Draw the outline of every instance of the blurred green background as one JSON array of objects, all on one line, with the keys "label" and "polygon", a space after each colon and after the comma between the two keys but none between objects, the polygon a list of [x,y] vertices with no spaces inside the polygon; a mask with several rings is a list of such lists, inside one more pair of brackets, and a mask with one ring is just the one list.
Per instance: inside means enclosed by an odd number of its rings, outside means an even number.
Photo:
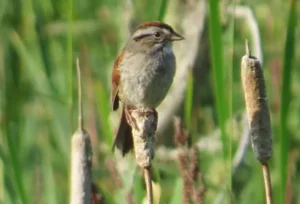
[{"label": "blurred green background", "polygon": [[[80,58],[83,80],[85,129],[90,133],[93,149],[93,181],[107,203],[141,203],[145,196],[145,189],[141,171],[136,166],[132,155],[122,158],[111,150],[114,128],[118,123],[118,117],[112,113],[109,103],[110,93],[110,75],[113,62],[129,36],[130,30],[140,23],[151,20],[161,20],[171,24],[179,33],[188,34],[194,32],[196,27],[202,24],[203,29],[198,29],[199,34],[192,42],[197,46],[194,53],[189,53],[189,47],[180,50],[175,46],[174,51],[186,56],[195,55],[191,63],[186,67],[187,77],[180,81],[187,87],[179,106],[172,114],[181,117],[185,127],[190,133],[190,146],[195,145],[199,150],[199,166],[202,179],[195,184],[205,189],[204,203],[264,203],[264,190],[261,166],[254,156],[250,145],[239,143],[247,130],[245,119],[245,107],[240,77],[240,61],[244,53],[244,39],[249,38],[252,50],[262,49],[263,64],[272,122],[274,151],[273,158],[269,161],[275,203],[300,203],[300,137],[299,133],[300,121],[300,41],[300,3],[295,0],[210,1],[200,0],[91,0],[87,1],[71,0],[64,1],[60,0],[0,0],[0,203],[8,204],[25,203],[65,203],[69,202],[70,146],[71,136],[76,131],[77,109],[77,82],[75,64],[76,57]],[[173,142],[172,116],[160,132],[157,147],[160,151],[154,159],[155,179],[157,183],[155,195],[160,195],[160,203],[182,203],[182,181],[177,158],[172,156],[178,149]],[[252,10],[259,29],[258,35],[261,41],[261,46],[252,40],[253,32],[245,19],[238,17],[234,18],[231,11],[233,7],[246,6]],[[199,6],[205,11],[203,20],[185,17],[189,14],[196,13]],[[241,157],[236,166],[234,164],[236,152],[241,147]],[[179,54],[178,60],[186,59]]]}]

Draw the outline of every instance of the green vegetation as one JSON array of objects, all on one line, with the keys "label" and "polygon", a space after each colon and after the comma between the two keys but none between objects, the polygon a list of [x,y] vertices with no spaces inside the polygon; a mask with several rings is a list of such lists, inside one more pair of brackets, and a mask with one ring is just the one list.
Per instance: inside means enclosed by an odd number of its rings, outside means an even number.
[{"label": "green vegetation", "polygon": [[[125,203],[131,199],[136,203],[142,203],[145,197],[145,187],[142,173],[136,165],[132,155],[121,158],[111,151],[114,129],[118,124],[118,116],[110,110],[110,76],[113,62],[129,35],[129,30],[138,24],[150,20],[164,20],[169,13],[173,12],[176,3],[180,2],[185,5],[172,24],[186,15],[182,14],[193,9],[193,1],[166,0],[140,1],[92,0],[88,1],[70,0],[66,1],[36,0],[0,0],[0,203],[10,204],[49,203],[69,203],[70,171],[70,143],[72,134],[76,131],[77,111],[77,80],[75,64],[76,57],[80,57],[83,85],[83,95],[85,126],[91,137],[93,150],[93,182],[98,186],[98,190],[108,203]],[[252,51],[254,51],[251,30],[244,19],[234,19],[228,11],[229,2],[207,1],[206,22],[199,43],[197,58],[186,80],[187,85],[184,100],[176,113],[181,119],[192,140],[187,143],[197,144],[199,152],[199,167],[203,181],[198,180],[195,186],[205,185],[205,203],[213,203],[218,200],[241,204],[264,203],[264,191],[261,166],[254,157],[251,146],[247,146],[236,170],[231,174],[232,164],[245,128],[245,106],[240,78],[240,67],[241,57],[245,55],[244,42],[248,39]],[[300,137],[299,133],[300,121],[300,48],[300,3],[296,0],[277,0],[273,1],[261,0],[248,1],[244,0],[239,5],[250,6],[258,23],[263,59],[262,66],[264,70],[272,122],[274,153],[269,163],[275,203],[300,203],[299,189],[300,177]],[[153,160],[156,195],[160,194],[160,203],[182,204],[183,180],[178,159],[172,157],[171,151],[180,149],[173,143],[174,127],[170,125],[158,138],[157,150],[167,146],[167,159],[158,153]],[[174,25],[180,34],[186,28]],[[195,19],[189,26],[194,26],[200,19]]]}]

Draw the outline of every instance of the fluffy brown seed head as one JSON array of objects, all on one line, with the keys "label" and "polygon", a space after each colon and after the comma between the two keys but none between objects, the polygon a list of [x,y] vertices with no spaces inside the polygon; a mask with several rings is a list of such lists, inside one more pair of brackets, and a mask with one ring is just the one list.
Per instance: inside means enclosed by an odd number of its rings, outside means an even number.
[{"label": "fluffy brown seed head", "polygon": [[272,147],[272,137],[268,104],[264,79],[263,72],[261,65],[259,61],[256,57],[252,56],[249,50],[248,45],[246,40],[246,55],[242,57],[241,68],[241,76],[243,87],[246,106],[249,122],[251,134],[251,141],[254,152],[257,159],[263,164],[267,162],[267,160],[271,158],[273,152]]}]

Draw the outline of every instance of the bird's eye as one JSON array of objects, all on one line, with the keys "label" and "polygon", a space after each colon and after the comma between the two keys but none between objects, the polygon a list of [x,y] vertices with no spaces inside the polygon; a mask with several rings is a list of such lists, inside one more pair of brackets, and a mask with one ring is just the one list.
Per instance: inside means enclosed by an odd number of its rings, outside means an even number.
[{"label": "bird's eye", "polygon": [[158,38],[161,37],[161,33],[159,32],[155,32],[154,35],[154,37]]}]

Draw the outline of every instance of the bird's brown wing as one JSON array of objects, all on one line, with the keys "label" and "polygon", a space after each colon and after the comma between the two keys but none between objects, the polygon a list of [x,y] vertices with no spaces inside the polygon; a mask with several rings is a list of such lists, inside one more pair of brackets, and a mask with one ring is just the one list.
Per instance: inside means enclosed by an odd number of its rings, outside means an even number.
[{"label": "bird's brown wing", "polygon": [[[133,150],[133,140],[131,131],[131,127],[128,123],[125,115],[126,110],[127,110],[125,106],[123,106],[122,113],[121,122],[120,120],[119,128],[114,140],[113,147],[113,151],[115,147],[122,151],[123,156],[125,156],[132,148]],[[119,67],[122,62],[123,56],[122,51],[121,53],[116,60],[114,64],[114,67],[112,73],[112,84],[111,99],[111,103],[113,110],[117,110],[119,107],[119,96],[118,96],[120,77]]]},{"label": "bird's brown wing", "polygon": [[123,56],[122,51],[121,53],[118,57],[114,63],[114,67],[112,73],[112,82],[111,99],[111,105],[113,109],[113,110],[117,110],[119,106],[119,101],[118,92],[120,77],[119,69],[118,68],[122,60]]},{"label": "bird's brown wing", "polygon": [[123,156],[124,156],[133,149],[134,146],[133,141],[132,133],[132,129],[128,122],[127,123],[126,115],[126,111],[127,107],[125,106],[123,106],[121,119],[117,133],[115,137],[112,149],[114,152],[115,147],[121,151]]}]

